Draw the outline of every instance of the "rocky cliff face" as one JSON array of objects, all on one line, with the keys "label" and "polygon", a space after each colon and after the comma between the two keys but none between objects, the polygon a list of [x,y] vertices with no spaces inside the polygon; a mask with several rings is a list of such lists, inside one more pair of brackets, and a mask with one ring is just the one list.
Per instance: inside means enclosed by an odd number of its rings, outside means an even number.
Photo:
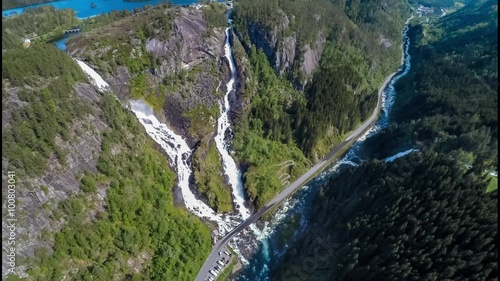
[{"label": "rocky cliff face", "polygon": [[[218,101],[223,94],[224,86],[229,77],[228,65],[224,58],[225,33],[223,28],[210,28],[204,18],[201,10],[190,8],[178,7],[164,11],[155,11],[155,15],[167,16],[171,19],[169,27],[154,27],[153,35],[141,38],[142,30],[135,30],[129,26],[138,27],[142,26],[136,22],[144,21],[147,25],[151,16],[146,14],[124,19],[110,26],[84,34],[71,40],[67,45],[69,53],[73,56],[82,58],[99,70],[105,79],[120,98],[125,100],[134,95],[132,85],[134,78],[142,73],[147,79],[148,89],[164,96],[162,107],[166,122],[172,126],[177,132],[188,137],[189,142],[192,147],[203,138],[209,131],[213,131],[215,123],[215,116],[208,117],[204,121],[208,127],[200,130],[192,123],[200,121],[185,116],[190,112],[197,111],[202,107],[213,108],[218,107]],[[128,63],[120,64],[113,69],[111,63],[124,48],[127,55],[133,58],[140,57],[147,66],[143,70],[137,71]],[[127,36],[117,37],[114,44],[106,44],[102,37],[107,35],[112,37],[114,33],[129,29]]]},{"label": "rocky cliff face", "polygon": [[318,34],[316,40],[311,44],[306,44],[303,49],[303,58],[301,61],[301,69],[304,74],[308,77],[315,71],[318,66],[320,61],[324,46],[324,44],[326,41],[324,37],[320,34]]},{"label": "rocky cliff face", "polygon": [[[220,114],[219,104],[226,92],[226,85],[230,78],[229,63],[225,57],[225,15],[218,10],[218,25],[206,19],[206,10],[181,7],[176,7],[169,9],[152,9],[74,38],[68,42],[67,47],[69,53],[86,61],[104,77],[118,97],[125,102],[130,98],[140,98],[153,105],[158,117],[178,134],[184,137],[193,151],[193,163],[202,163],[209,150],[209,145],[215,136],[217,119]],[[241,97],[241,84],[237,80],[235,90],[228,96],[232,105],[231,117],[235,118],[244,106]],[[200,185],[203,165],[194,165],[193,187]],[[219,173],[215,173],[209,177],[221,177],[215,182],[222,182],[223,169]],[[230,40],[238,40],[231,33]],[[121,30],[127,36],[119,36]]]},{"label": "rocky cliff face", "polygon": [[[50,233],[57,233],[66,223],[58,208],[58,203],[80,193],[80,173],[84,171],[97,172],[96,163],[101,147],[101,133],[108,127],[101,115],[101,111],[97,105],[99,94],[92,85],[80,83],[75,85],[75,102],[82,102],[90,104],[94,113],[81,120],[77,120],[72,124],[70,141],[63,141],[58,136],[55,143],[62,149],[68,152],[66,159],[66,165],[62,166],[54,154],[49,158],[46,171],[41,176],[31,177],[17,174],[16,193],[16,224],[17,228],[16,243],[16,255],[17,272],[21,276],[25,276],[29,258],[33,257],[36,250],[42,248],[50,249],[54,238]],[[11,112],[24,105],[16,98],[17,88],[7,88],[6,106],[3,111],[2,121],[4,128],[8,128]],[[98,205],[102,205],[106,194],[106,187],[99,187],[97,199]],[[6,276],[9,267],[7,257],[3,254],[2,263],[2,275]],[[9,232],[7,220],[2,221],[2,237],[4,242]],[[8,171],[9,167],[7,158],[2,158],[2,171]],[[3,197],[2,217],[6,217],[7,200]],[[7,186],[7,178],[6,173],[2,173],[2,180],[3,186]],[[8,243],[3,243],[3,250],[7,252]],[[2,197],[7,195],[3,192]]]},{"label": "rocky cliff face", "polygon": [[163,40],[156,38],[148,38],[145,43],[146,50],[156,58],[162,61],[161,65],[155,68],[155,74],[162,78],[166,77],[169,73],[180,71],[182,69],[189,69],[205,60],[218,59],[224,55],[223,48],[225,40],[224,31],[220,29],[215,30],[211,35],[206,34],[208,27],[200,10],[182,8],[180,10],[179,17],[172,22],[173,27],[170,35],[167,40]]},{"label": "rocky cliff face", "polygon": [[[283,10],[278,9],[276,13],[280,19],[278,24],[271,28],[260,23],[251,21],[242,26],[235,32],[247,50],[253,43],[257,49],[261,49],[266,55],[269,61],[279,75],[292,74],[298,87],[301,88],[306,83],[318,66],[326,39],[321,33],[316,34],[316,38],[310,43],[304,44],[300,44],[296,33],[291,31],[290,20]],[[245,28],[242,31],[241,27]]]}]

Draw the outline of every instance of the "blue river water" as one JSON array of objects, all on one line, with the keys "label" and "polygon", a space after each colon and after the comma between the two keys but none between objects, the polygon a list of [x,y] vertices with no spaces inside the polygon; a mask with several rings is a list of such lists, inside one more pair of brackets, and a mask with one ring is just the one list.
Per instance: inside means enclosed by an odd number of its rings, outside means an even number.
[{"label": "blue river water", "polygon": [[382,111],[378,120],[361,138],[357,140],[345,155],[341,159],[338,163],[332,165],[326,169],[304,187],[293,195],[276,213],[264,231],[268,234],[259,240],[261,246],[248,261],[249,263],[243,267],[236,279],[238,281],[270,281],[272,272],[278,266],[286,251],[289,248],[303,235],[304,231],[308,226],[309,216],[312,208],[313,202],[321,187],[327,180],[334,176],[339,174],[343,169],[349,165],[356,166],[361,162],[367,160],[360,157],[360,150],[366,140],[388,126],[390,119],[390,113],[395,100],[396,92],[394,86],[397,81],[402,77],[407,74],[411,67],[410,62],[409,47],[410,41],[407,36],[408,26],[406,25],[402,33],[403,41],[404,60],[398,72],[391,80],[385,89],[383,94],[381,107]]},{"label": "blue river water", "polygon": [[[132,10],[139,7],[141,8],[148,4],[153,5],[163,2],[160,0],[153,0],[138,2],[125,2],[122,0],[65,0],[63,1],[56,1],[16,8],[2,11],[2,17],[13,16],[11,15],[20,14],[27,8],[37,7],[45,5],[51,5],[58,9],[74,9],[77,17],[81,19],[98,15],[102,13],[107,13],[114,10]],[[199,2],[197,0],[170,0],[175,5],[188,5]],[[90,3],[94,3],[97,7],[92,8]]]}]

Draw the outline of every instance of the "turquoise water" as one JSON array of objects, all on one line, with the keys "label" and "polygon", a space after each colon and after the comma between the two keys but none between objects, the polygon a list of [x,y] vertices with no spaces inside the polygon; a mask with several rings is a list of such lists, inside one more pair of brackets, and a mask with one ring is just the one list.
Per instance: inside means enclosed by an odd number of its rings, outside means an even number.
[{"label": "turquoise water", "polygon": [[53,42],[56,46],[58,48],[61,50],[66,51],[66,44],[70,37],[70,36],[75,35],[77,34],[73,33],[71,34],[67,34],[61,39],[57,41]]},{"label": "turquoise water", "polygon": [[[81,19],[92,17],[104,13],[108,13],[114,10],[129,10],[131,11],[138,7],[142,8],[146,5],[155,5],[164,1],[161,0],[154,0],[139,2],[125,2],[122,0],[68,0],[66,1],[57,1],[21,7],[2,11],[2,17],[6,17],[23,13],[26,8],[30,8],[49,5],[53,6],[57,9],[74,9],[77,17]],[[73,33],[70,35],[66,35],[63,39],[53,42],[58,48],[64,51],[66,50],[66,44],[71,35],[77,35]],[[197,0],[169,0],[175,5],[188,5],[199,2]],[[91,3],[97,4],[95,8],[90,7]]]},{"label": "turquoise water", "polygon": [[[122,0],[68,0],[64,1],[57,1],[40,4],[38,4],[17,8],[2,11],[2,17],[5,17],[22,13],[26,8],[43,6],[46,5],[51,5],[58,9],[65,9],[67,8],[74,9],[77,17],[81,19],[91,17],[103,13],[107,13],[113,10],[132,10],[139,7],[142,8],[145,4],[153,5],[163,2],[159,0],[154,0],[139,2],[125,2]],[[175,5],[188,5],[199,2],[197,0],[170,0]],[[95,8],[90,7],[91,3],[97,4]]]}]

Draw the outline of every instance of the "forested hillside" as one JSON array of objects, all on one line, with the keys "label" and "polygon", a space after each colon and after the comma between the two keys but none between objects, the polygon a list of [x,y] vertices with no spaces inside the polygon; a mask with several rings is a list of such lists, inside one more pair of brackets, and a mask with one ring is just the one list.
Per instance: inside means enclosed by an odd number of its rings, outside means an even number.
[{"label": "forested hillside", "polygon": [[57,36],[63,34],[64,30],[72,28],[78,24],[79,22],[75,15],[75,11],[71,9],[56,10],[54,7],[49,5],[35,8],[27,8],[21,16],[2,18],[2,50],[16,48],[22,48],[24,39],[29,39],[33,41],[43,41]]},{"label": "forested hillside", "polygon": [[[377,103],[377,91],[386,76],[397,70],[401,60],[401,34],[405,20],[409,17],[409,6],[402,1],[351,1],[347,2],[323,0],[305,1],[301,0],[293,1],[257,1],[243,0],[235,3],[234,18],[235,32],[239,40],[235,44],[235,54],[242,82],[241,94],[246,106],[235,120],[235,151],[238,158],[247,168],[245,175],[245,186],[251,198],[260,206],[283,188],[277,176],[285,171],[294,179],[310,165],[328,153],[332,147],[340,142],[345,134],[354,129],[371,113]],[[296,164],[291,168],[283,170],[281,164],[289,159]]]},{"label": "forested hillside", "polygon": [[[358,166],[342,170],[324,185],[314,202],[309,227],[295,246],[288,250],[279,269],[274,272],[275,280],[386,280],[495,280],[498,275],[498,222],[498,194],[491,185],[488,171],[497,169],[497,124],[498,120],[497,55],[497,28],[496,1],[476,1],[431,25],[411,27],[411,41],[412,69],[397,85],[397,96],[391,126],[364,142],[364,156],[372,159]],[[400,151],[415,147],[421,150],[388,163],[373,159],[381,159]]]},{"label": "forested hillside", "polygon": [[433,25],[415,26],[409,32],[415,45],[411,48],[412,60],[412,69],[408,75],[400,80],[396,86],[398,93],[393,115],[394,124],[381,134],[367,142],[367,147],[371,147],[375,157],[381,158],[412,146],[430,146],[441,152],[452,154],[466,165],[470,165],[479,171],[497,167],[498,110],[498,35],[496,1],[477,1],[448,16],[442,18]]},{"label": "forested hillside", "polygon": [[[7,50],[2,56],[2,125],[2,183],[7,186],[7,171],[15,171],[17,186],[16,193],[17,237],[17,274],[32,280],[192,280],[210,248],[210,230],[197,217],[174,205],[172,191],[175,179],[166,159],[148,136],[133,114],[127,110],[110,94],[102,96],[87,82],[87,78],[72,59],[53,45],[38,43],[26,49]],[[4,223],[2,232],[4,242],[8,233]],[[6,280],[18,280],[12,273]],[[8,272],[4,259],[4,278]],[[1,212],[4,218],[7,214],[5,207]],[[2,198],[6,203],[6,193],[2,193]]]},{"label": "forested hillside", "polygon": [[223,178],[221,161],[213,140],[216,121],[219,114],[219,101],[223,96],[227,77],[228,67],[225,61],[223,48],[225,40],[224,27],[228,24],[224,14],[225,6],[219,3],[212,3],[199,10],[178,6],[173,7],[170,2],[131,11],[114,12],[85,20],[82,25],[85,33],[70,39],[66,47],[70,54],[86,61],[103,76],[121,99],[142,99],[154,109],[174,131],[183,136],[194,151],[193,156],[194,179],[200,195],[212,207],[220,212],[232,212],[230,189]]},{"label": "forested hillside", "polygon": [[340,176],[326,183],[315,202],[311,216],[310,226],[301,240],[288,251],[280,269],[273,275],[274,280],[495,280],[498,275],[498,222],[498,193],[485,193],[486,184],[483,179],[450,157],[430,151],[425,151],[420,154],[412,154],[388,164],[384,162],[373,162],[343,171]]}]

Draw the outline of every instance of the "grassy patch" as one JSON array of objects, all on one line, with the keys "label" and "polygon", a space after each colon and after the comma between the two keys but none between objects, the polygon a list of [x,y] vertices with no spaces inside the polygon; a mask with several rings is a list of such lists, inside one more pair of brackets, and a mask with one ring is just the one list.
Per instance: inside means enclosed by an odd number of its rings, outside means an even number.
[{"label": "grassy patch", "polygon": [[165,88],[162,84],[157,87],[151,87],[148,83],[146,75],[142,73],[131,79],[131,94],[132,98],[137,99],[142,99],[156,111],[161,110],[165,102],[166,92]]},{"label": "grassy patch", "polygon": [[226,10],[225,5],[221,3],[216,3],[212,2],[212,3],[205,5],[202,9],[203,13],[203,17],[207,23],[209,29],[226,27],[228,24],[226,18],[224,14]]},{"label": "grassy patch", "polygon": [[218,212],[230,212],[232,208],[230,189],[224,184],[222,171],[223,169],[219,153],[216,147],[215,142],[211,139],[205,139],[197,150],[195,151],[193,164],[194,172],[194,176],[197,183],[198,191],[203,194],[208,198],[208,204]]},{"label": "grassy patch", "polygon": [[[234,139],[234,146],[238,159],[242,159],[249,167],[244,175],[245,181],[245,187],[250,198],[256,205],[257,209],[262,207],[284,189],[287,184],[285,178],[288,174],[290,177],[287,181],[292,182],[306,171],[308,161],[294,144],[286,144],[276,141],[269,140],[259,135],[252,131],[243,131]],[[293,164],[287,166],[287,163],[292,163],[293,160]]]},{"label": "grassy patch", "polygon": [[44,193],[46,196],[49,192],[48,187],[46,185],[42,185],[40,188]]},{"label": "grassy patch", "polygon": [[201,139],[214,131],[216,122],[219,112],[219,107],[215,106],[209,107],[203,104],[191,110],[184,113],[183,116],[190,120],[190,126],[187,132],[192,136],[197,139]]},{"label": "grassy patch", "polygon": [[498,189],[498,178],[488,174],[487,181],[489,180],[489,185],[487,187],[486,191],[487,193],[492,192]]}]

